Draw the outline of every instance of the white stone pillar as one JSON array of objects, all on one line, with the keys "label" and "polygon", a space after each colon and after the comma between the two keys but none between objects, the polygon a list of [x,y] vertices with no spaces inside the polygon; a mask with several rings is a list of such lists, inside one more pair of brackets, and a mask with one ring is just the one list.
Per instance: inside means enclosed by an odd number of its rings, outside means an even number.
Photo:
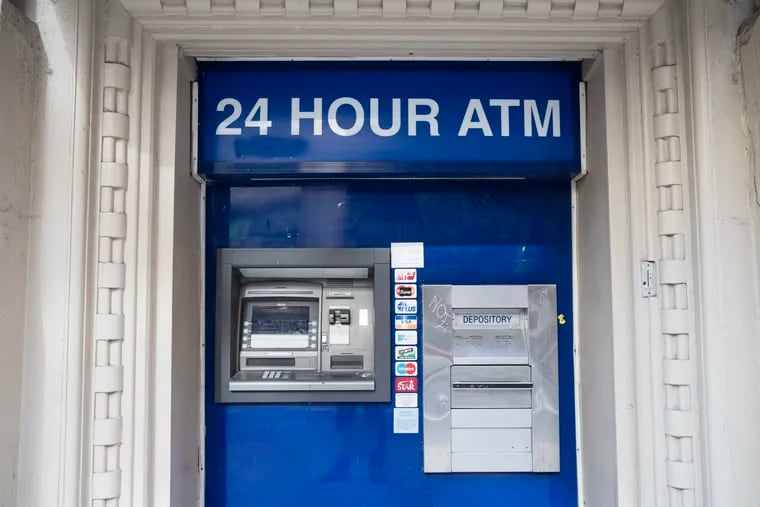
[{"label": "white stone pillar", "polygon": [[697,318],[700,346],[693,354],[702,362],[699,378],[702,394],[702,439],[705,458],[702,464],[705,476],[704,505],[740,507],[758,505],[760,466],[760,389],[760,302],[758,296],[758,210],[749,156],[750,150],[742,91],[742,75],[738,64],[737,39],[739,28],[755,8],[753,0],[701,0],[684,2],[684,31],[688,36],[688,54],[691,115],[693,119],[692,144],[695,212],[699,218],[694,231],[700,258],[697,274],[699,283],[699,313]]},{"label": "white stone pillar", "polygon": [[100,90],[96,100],[100,129],[95,151],[97,155],[94,204],[95,219],[96,267],[94,302],[95,306],[90,358],[92,410],[89,423],[91,443],[91,480],[88,503],[95,507],[108,507],[120,505],[122,485],[122,466],[121,453],[124,436],[122,426],[122,396],[124,389],[124,368],[123,359],[125,288],[126,281],[125,244],[127,240],[127,217],[126,213],[127,185],[130,170],[127,158],[130,133],[131,43],[131,18],[119,2],[105,2],[100,21],[103,25],[102,51],[95,53],[103,59],[98,65]]},{"label": "white stone pillar", "polygon": [[701,473],[702,459],[700,427],[700,394],[698,385],[699,345],[695,332],[696,307],[693,268],[695,262],[694,237],[691,222],[694,212],[689,194],[690,176],[687,157],[688,149],[685,132],[684,71],[682,59],[685,50],[679,38],[672,3],[668,2],[649,20],[649,82],[651,86],[652,108],[652,134],[654,143],[654,182],[656,186],[656,227],[658,239],[658,266],[660,311],[658,344],[653,347],[661,352],[661,371],[656,375],[661,380],[655,400],[662,400],[664,405],[654,410],[664,410],[664,414],[654,417],[662,422],[664,445],[657,446],[665,463],[657,482],[661,490],[658,498],[670,507],[687,507],[701,505],[702,486]]},{"label": "white stone pillar", "polygon": [[22,362],[25,332],[24,324],[30,213],[30,193],[34,87],[36,46],[38,42],[35,26],[7,0],[1,0],[0,5],[0,69],[5,69],[0,74],[0,185],[0,414],[0,505],[16,506],[17,472],[22,380]]},{"label": "white stone pillar", "polygon": [[[85,354],[85,315],[87,271],[88,207],[91,138],[92,20],[93,3],[89,0],[30,0],[16,3],[36,26],[40,41],[36,50],[34,92],[34,116],[31,157],[31,191],[26,293],[17,296],[26,299],[17,497],[17,505],[27,507],[82,507],[82,423],[84,396],[83,358]],[[14,134],[21,137],[28,134],[19,128]]]}]

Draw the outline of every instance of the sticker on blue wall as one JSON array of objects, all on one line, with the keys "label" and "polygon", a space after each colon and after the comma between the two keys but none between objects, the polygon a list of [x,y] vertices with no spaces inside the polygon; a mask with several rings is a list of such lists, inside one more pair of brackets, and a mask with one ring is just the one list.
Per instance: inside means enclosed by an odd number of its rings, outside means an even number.
[{"label": "sticker on blue wall", "polygon": [[395,346],[395,360],[400,361],[416,361],[418,358],[418,350],[417,346]]},{"label": "sticker on blue wall", "polygon": [[419,408],[393,408],[393,425],[394,433],[402,434],[407,433],[415,434],[419,432]]},{"label": "sticker on blue wall", "polygon": [[418,342],[418,338],[417,331],[407,330],[396,330],[395,333],[395,345],[416,345]]},{"label": "sticker on blue wall", "polygon": [[395,301],[394,307],[397,314],[414,314],[418,313],[418,309],[417,300],[413,299],[400,299]]},{"label": "sticker on blue wall", "polygon": [[402,362],[395,362],[395,372],[396,376],[417,376],[418,372],[418,367],[417,362],[411,361]]},{"label": "sticker on blue wall", "polygon": [[418,393],[395,393],[395,407],[414,408],[418,408]]},{"label": "sticker on blue wall", "polygon": [[410,377],[406,378],[400,377],[402,378],[394,378],[394,393],[418,393],[419,389],[419,383],[418,379],[414,377]]},{"label": "sticker on blue wall", "polygon": [[394,293],[396,298],[404,298],[408,299],[417,297],[417,286],[408,284],[396,284],[394,289]]},{"label": "sticker on blue wall", "polygon": [[[391,266],[394,268],[424,268],[424,242],[391,242]],[[416,270],[413,274],[415,275],[413,280],[398,280],[398,270],[396,270],[396,282],[416,282]]]},{"label": "sticker on blue wall", "polygon": [[418,320],[416,315],[395,315],[395,329],[400,330],[416,330],[418,326]]},{"label": "sticker on blue wall", "polygon": [[394,269],[394,281],[397,283],[417,283],[417,269]]}]

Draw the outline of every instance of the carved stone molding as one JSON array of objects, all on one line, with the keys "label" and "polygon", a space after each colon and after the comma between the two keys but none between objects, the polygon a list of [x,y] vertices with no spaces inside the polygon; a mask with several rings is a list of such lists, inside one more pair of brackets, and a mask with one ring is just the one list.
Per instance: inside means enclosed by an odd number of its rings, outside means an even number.
[{"label": "carved stone molding", "polygon": [[273,0],[236,0],[232,2],[221,0],[123,0],[124,5],[137,17],[146,17],[158,15],[171,16],[199,16],[274,15],[304,17],[345,17],[368,16],[399,17],[475,17],[498,18],[570,18],[579,19],[612,18],[645,19],[653,13],[661,2],[660,0],[579,0],[563,2],[554,2],[550,0],[526,0],[516,1],[494,0],[422,0]]},{"label": "carved stone molding", "polygon": [[122,352],[125,335],[124,292],[126,279],[125,248],[127,237],[126,195],[129,170],[127,156],[130,128],[129,106],[131,79],[131,43],[128,37],[114,34],[119,30],[109,30],[110,24],[106,22],[101,79],[102,87],[100,121],[99,172],[97,193],[97,253],[96,304],[93,339],[92,391],[93,395],[92,446],[92,478],[89,502],[95,507],[117,505],[122,486],[120,452],[123,440],[122,397],[124,386],[124,371]]},{"label": "carved stone molding", "polygon": [[689,212],[685,141],[683,134],[682,102],[683,88],[679,84],[679,47],[671,9],[664,7],[652,18],[650,43],[651,69],[650,79],[653,102],[653,134],[655,146],[655,182],[657,189],[657,232],[659,243],[659,273],[661,312],[662,387],[665,401],[664,418],[667,498],[668,505],[682,507],[698,505],[698,486],[699,453],[698,448],[697,365],[694,323],[693,283],[691,270]]}]

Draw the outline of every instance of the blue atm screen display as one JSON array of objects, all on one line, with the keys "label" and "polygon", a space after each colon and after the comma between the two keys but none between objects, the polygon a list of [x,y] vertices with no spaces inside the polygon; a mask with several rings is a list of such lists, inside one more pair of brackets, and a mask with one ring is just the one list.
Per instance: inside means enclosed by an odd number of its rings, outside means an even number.
[{"label": "blue atm screen display", "polygon": [[309,312],[309,307],[303,306],[252,306],[251,329],[253,334],[308,334]]}]

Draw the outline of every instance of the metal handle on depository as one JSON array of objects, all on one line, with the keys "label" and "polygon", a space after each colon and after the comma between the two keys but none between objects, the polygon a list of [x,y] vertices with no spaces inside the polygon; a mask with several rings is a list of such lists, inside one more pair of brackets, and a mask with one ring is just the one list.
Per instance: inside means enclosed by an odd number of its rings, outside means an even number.
[{"label": "metal handle on depository", "polygon": [[559,472],[559,429],[557,351],[556,288],[552,285],[467,285],[424,285],[423,290],[423,369],[424,472],[430,473],[473,472]]}]

